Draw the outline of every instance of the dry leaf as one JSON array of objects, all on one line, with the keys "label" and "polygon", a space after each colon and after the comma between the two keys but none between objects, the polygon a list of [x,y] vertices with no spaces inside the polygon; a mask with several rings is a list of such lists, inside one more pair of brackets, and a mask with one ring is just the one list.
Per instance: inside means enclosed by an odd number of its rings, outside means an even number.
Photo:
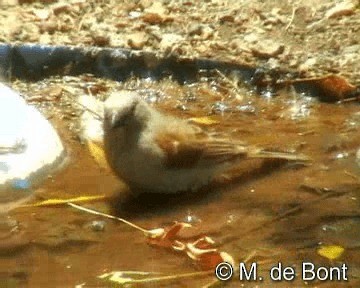
[{"label": "dry leaf", "polygon": [[104,150],[103,149],[101,144],[100,143],[88,140],[87,142],[87,146],[91,155],[99,166],[100,168],[104,169],[108,169],[108,166]]},{"label": "dry leaf", "polygon": [[[142,232],[147,238],[148,243],[154,245],[161,247],[170,248],[175,251],[182,252],[186,254],[200,266],[204,270],[208,271],[215,268],[220,262],[227,262],[234,265],[234,260],[228,253],[220,251],[214,247],[215,242],[210,237],[204,236],[192,242],[178,240],[179,232],[184,228],[189,228],[193,225],[182,222],[175,222],[172,226],[163,228],[157,228],[149,230],[143,228],[122,218],[120,218],[106,214],[71,203],[67,204],[75,208],[92,214],[101,215],[105,217],[118,220]],[[115,272],[118,273],[114,276],[118,278],[118,283],[129,283],[127,282],[136,283],[154,281],[160,281],[172,278],[173,276],[158,277],[149,279],[135,280],[125,276],[119,272]],[[183,275],[175,275],[177,277],[189,276],[191,274],[185,274]],[[66,201],[73,202],[76,200],[74,199],[70,199]],[[104,278],[108,277],[111,273],[110,274],[102,275]]]},{"label": "dry leaf", "polygon": [[345,250],[342,246],[334,245],[323,245],[325,246],[321,246],[317,251],[318,254],[330,260],[334,260],[338,258],[342,255]]},{"label": "dry leaf", "polygon": [[298,87],[302,89],[305,88],[311,91],[315,90],[313,93],[321,98],[321,100],[328,102],[332,102],[336,101],[343,100],[350,97],[354,97],[353,93],[357,94],[357,87],[351,84],[344,78],[340,76],[336,75],[327,75],[329,76],[320,77],[308,78],[285,81],[286,85],[293,85]]},{"label": "dry leaf", "polygon": [[30,207],[49,206],[56,206],[66,204],[70,202],[73,203],[84,203],[96,201],[101,200],[108,198],[104,195],[97,195],[93,196],[82,196],[74,198],[64,199],[49,199],[39,202],[32,204],[20,206],[23,207]]},{"label": "dry leaf", "polygon": [[332,18],[336,18],[338,17],[351,15],[355,13],[356,6],[355,1],[345,1],[340,3],[339,3],[335,6],[326,12],[325,17],[329,19]]},{"label": "dry leaf", "polygon": [[335,98],[339,100],[343,99],[346,95],[350,93],[356,89],[356,86],[350,84],[345,78],[335,75],[329,75],[316,81],[318,86],[320,87],[329,98]]},{"label": "dry leaf", "polygon": [[149,230],[150,233],[145,233],[148,238],[148,243],[154,245],[165,247],[172,247],[176,237],[180,231],[184,228],[188,228],[192,227],[192,225],[187,223],[181,222],[176,222],[170,227],[165,228],[165,229],[161,228],[153,229],[154,230]]},{"label": "dry leaf", "polygon": [[217,124],[220,122],[216,120],[206,116],[204,117],[194,117],[189,119],[189,121],[200,125],[212,125]]},{"label": "dry leaf", "polygon": [[228,262],[234,266],[234,261],[230,254],[224,252],[218,251],[218,249],[212,247],[215,242],[209,237],[206,236],[199,239],[192,243],[187,243],[185,246],[185,251],[188,256],[192,259],[196,261],[196,262],[203,270],[207,270],[214,269],[219,263],[224,262]]}]

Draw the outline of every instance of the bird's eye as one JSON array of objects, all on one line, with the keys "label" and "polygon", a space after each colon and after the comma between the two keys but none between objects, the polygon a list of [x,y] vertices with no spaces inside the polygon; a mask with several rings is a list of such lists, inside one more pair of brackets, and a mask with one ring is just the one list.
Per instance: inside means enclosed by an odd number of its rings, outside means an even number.
[{"label": "bird's eye", "polygon": [[122,111],[126,113],[121,113],[121,115],[117,114],[113,114],[112,117],[111,121],[112,125],[112,129],[116,129],[117,128],[126,126],[134,115],[135,107],[137,106],[133,105],[127,112],[124,111]]},{"label": "bird's eye", "polygon": [[128,114],[124,114],[126,115],[121,115],[123,116],[113,121],[112,129],[115,129],[126,126],[128,124],[130,117],[130,115]]}]

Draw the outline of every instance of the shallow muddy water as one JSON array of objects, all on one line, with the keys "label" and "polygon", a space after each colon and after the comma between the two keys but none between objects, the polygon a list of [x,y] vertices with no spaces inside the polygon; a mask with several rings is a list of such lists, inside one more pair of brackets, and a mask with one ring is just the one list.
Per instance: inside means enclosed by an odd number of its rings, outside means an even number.
[{"label": "shallow muddy water", "polygon": [[[50,118],[59,133],[68,152],[68,162],[62,170],[52,175],[39,186],[33,187],[35,199],[71,198],[83,195],[107,195],[110,199],[80,205],[124,218],[148,229],[163,227],[175,221],[190,221],[194,226],[187,236],[206,235],[214,238],[220,251],[227,251],[237,264],[251,256],[247,263],[258,263],[258,274],[264,276],[263,281],[239,281],[235,275],[229,287],[360,287],[360,166],[355,153],[360,147],[360,110],[357,104],[328,104],[288,91],[276,96],[268,95],[259,96],[246,90],[224,87],[213,81],[181,86],[167,79],[157,83],[130,79],[127,83],[118,83],[86,77],[48,79],[35,83],[13,83],[14,87],[21,91]],[[122,88],[138,89],[147,101],[161,111],[184,118],[207,116],[218,123],[205,125],[205,129],[224,133],[247,143],[282,151],[294,151],[308,155],[313,159],[309,165],[259,160],[243,161],[226,175],[220,175],[209,187],[198,193],[168,196],[160,195],[146,195],[135,198],[130,196],[124,184],[109,171],[99,166],[79,139],[77,131],[77,119],[81,109],[74,104],[74,96],[91,92],[101,98],[110,91]],[[163,248],[148,245],[142,233],[116,221],[85,213],[64,205],[56,207],[34,207],[18,208],[0,217],[0,287],[76,287],[113,287],[108,283],[96,277],[110,271],[138,271],[159,272],[169,275],[200,271],[188,257]],[[306,261],[323,266],[339,266],[344,263],[348,266],[347,281],[302,281],[300,273],[301,264]],[[212,274],[167,282],[146,284],[151,287],[202,287],[216,279]],[[297,274],[294,281],[271,281],[268,270],[279,262],[295,268]],[[346,249],[338,259],[329,260],[316,252],[321,245],[337,245]],[[63,87],[57,99],[51,93],[58,87]]]}]

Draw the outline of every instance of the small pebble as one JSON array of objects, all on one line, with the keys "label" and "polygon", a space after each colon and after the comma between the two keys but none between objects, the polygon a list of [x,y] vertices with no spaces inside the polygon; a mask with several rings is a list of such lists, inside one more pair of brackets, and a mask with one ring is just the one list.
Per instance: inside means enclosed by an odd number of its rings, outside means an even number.
[{"label": "small pebble", "polygon": [[93,231],[99,232],[100,231],[104,231],[106,223],[105,221],[101,220],[95,220],[91,222],[90,227]]}]

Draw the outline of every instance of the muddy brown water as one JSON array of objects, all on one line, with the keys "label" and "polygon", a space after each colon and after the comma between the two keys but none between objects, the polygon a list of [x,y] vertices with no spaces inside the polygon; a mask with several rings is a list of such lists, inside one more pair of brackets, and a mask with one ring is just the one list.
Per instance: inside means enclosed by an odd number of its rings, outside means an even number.
[{"label": "muddy brown water", "polygon": [[[69,106],[48,102],[39,104],[43,110],[52,111],[53,105],[59,108],[50,118],[62,138],[68,152],[68,164],[34,189],[35,199],[54,198],[70,198],[82,195],[108,195],[111,199],[81,205],[127,219],[145,228],[165,227],[175,221],[191,221],[194,226],[187,236],[208,235],[218,243],[218,248],[231,254],[237,264],[253,254],[248,263],[258,263],[258,273],[265,279],[256,282],[240,281],[234,276],[229,287],[360,287],[360,170],[355,155],[360,146],[360,110],[358,104],[325,104],[301,95],[294,95],[289,91],[276,97],[257,96],[250,92],[244,94],[224,92],[204,83],[182,86],[169,82],[149,83],[145,82],[134,84],[160,110],[183,118],[209,116],[220,123],[206,126],[205,129],[225,133],[248,143],[284,151],[295,151],[309,155],[313,160],[308,166],[274,161],[243,161],[226,175],[226,182],[223,177],[200,193],[177,195],[169,197],[162,195],[146,195],[136,198],[130,196],[124,184],[108,170],[100,168],[71,128],[75,120],[70,117],[59,117]],[[82,212],[67,206],[18,208],[0,217],[0,287],[76,287],[114,287],[96,277],[110,271],[144,271],[159,272],[170,275],[199,271],[198,267],[185,255],[149,245],[141,233],[119,222]],[[305,282],[301,280],[300,267],[305,260],[320,266],[335,266],[344,263],[348,266],[347,281],[325,281]],[[216,279],[211,275],[204,277],[192,277],[176,281],[146,284],[151,287],[202,287]],[[279,262],[295,268],[297,273],[294,281],[271,281],[268,270]],[[331,261],[317,254],[320,245],[339,245],[346,249],[341,258]],[[69,85],[56,81],[33,84],[17,84],[17,88],[30,95],[38,93],[45,85]],[[95,221],[103,221],[104,229],[100,232],[90,226]]]}]

